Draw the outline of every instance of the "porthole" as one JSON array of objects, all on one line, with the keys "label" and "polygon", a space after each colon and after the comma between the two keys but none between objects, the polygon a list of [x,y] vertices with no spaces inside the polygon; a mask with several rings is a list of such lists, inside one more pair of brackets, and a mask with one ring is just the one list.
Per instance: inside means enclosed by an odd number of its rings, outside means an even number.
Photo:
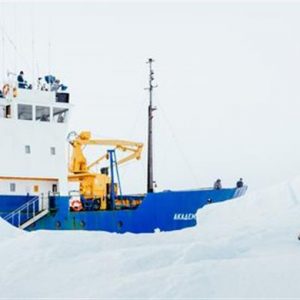
[{"label": "porthole", "polygon": [[123,222],[122,221],[118,221],[117,225],[119,230],[120,229],[123,227]]}]

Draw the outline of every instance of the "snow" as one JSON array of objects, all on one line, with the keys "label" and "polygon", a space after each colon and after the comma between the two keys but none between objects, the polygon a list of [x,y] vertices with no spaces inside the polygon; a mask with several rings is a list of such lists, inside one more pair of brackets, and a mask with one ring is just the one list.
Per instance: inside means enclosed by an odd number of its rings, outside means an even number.
[{"label": "snow", "polygon": [[224,203],[212,204],[199,211],[197,217],[199,226],[175,232],[158,232],[154,234],[127,234],[121,235],[102,232],[51,232],[41,231],[29,233],[12,228],[3,221],[0,222],[0,267],[0,298],[46,298],[124,298],[130,299],[167,298],[293,298],[300,296],[300,243],[297,238],[300,231],[300,177],[292,181]]}]

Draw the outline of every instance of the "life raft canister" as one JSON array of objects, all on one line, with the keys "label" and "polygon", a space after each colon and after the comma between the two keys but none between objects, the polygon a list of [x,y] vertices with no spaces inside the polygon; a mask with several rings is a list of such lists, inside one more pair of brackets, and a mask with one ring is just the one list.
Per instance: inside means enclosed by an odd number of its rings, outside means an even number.
[{"label": "life raft canister", "polygon": [[82,204],[80,200],[75,200],[71,201],[71,202],[70,206],[73,211],[81,211],[83,208]]},{"label": "life raft canister", "polygon": [[6,84],[3,86],[2,93],[5,97],[9,92],[10,89],[9,84]]}]

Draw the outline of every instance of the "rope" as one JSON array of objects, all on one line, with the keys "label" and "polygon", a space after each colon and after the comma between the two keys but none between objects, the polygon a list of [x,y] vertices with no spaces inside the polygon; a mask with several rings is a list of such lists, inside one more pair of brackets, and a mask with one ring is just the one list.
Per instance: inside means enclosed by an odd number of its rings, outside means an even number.
[{"label": "rope", "polygon": [[[14,36],[16,43],[17,44],[18,44],[17,41],[18,41],[17,36],[17,24],[16,19],[17,21],[17,15],[16,11],[17,7],[15,2],[14,5]],[[18,72],[17,71],[17,54],[15,50],[14,55],[14,73]]]},{"label": "rope", "polygon": [[5,75],[5,38],[4,27],[5,23],[4,14],[5,16],[4,11],[4,3],[2,2],[1,10],[2,20],[1,30],[2,32],[2,72],[3,72],[2,76],[3,76],[2,80],[4,81]]},{"label": "rope", "polygon": [[140,102],[138,108],[137,106],[137,111],[136,115],[134,119],[133,125],[130,128],[129,132],[129,136],[132,136],[134,134],[137,127],[137,125],[140,119],[141,114],[142,115],[141,111],[142,112],[144,104],[144,102]]},{"label": "rope", "polygon": [[34,26],[35,20],[34,3],[31,12],[31,23],[32,45],[32,84],[36,83],[35,82],[35,35]]},{"label": "rope", "polygon": [[[1,25],[1,29],[3,33],[2,39],[3,41],[3,53],[6,51],[5,50],[4,44],[5,42],[5,37],[9,43],[12,47],[13,49],[20,57],[26,64],[29,69],[31,69],[31,67],[26,58],[18,51],[18,47],[16,45],[5,30],[4,25]],[[3,54],[3,61],[5,57],[4,54]],[[3,63],[4,65],[4,60]]]},{"label": "rope", "polygon": [[51,54],[51,26],[52,24],[51,19],[49,16],[48,23],[48,74],[51,74],[52,72]]},{"label": "rope", "polygon": [[160,102],[158,100],[159,104],[159,111],[161,111],[163,116],[170,131],[172,137],[177,148],[179,153],[180,153],[184,163],[187,168],[187,170],[191,176],[193,181],[196,186],[199,186],[198,179],[194,172],[194,171],[182,148],[179,146],[181,145],[178,141],[176,137],[172,128],[171,123],[167,117],[167,116]]}]

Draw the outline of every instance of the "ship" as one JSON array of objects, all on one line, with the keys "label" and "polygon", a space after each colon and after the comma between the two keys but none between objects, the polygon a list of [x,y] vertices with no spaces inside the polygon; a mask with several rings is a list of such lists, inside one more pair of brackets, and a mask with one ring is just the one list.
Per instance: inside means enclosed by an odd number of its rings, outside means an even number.
[{"label": "ship", "polygon": [[[68,126],[72,104],[70,94],[64,85],[54,91],[55,76],[45,76],[45,84],[26,87],[20,85],[15,76],[9,76],[3,87],[0,99],[0,128],[2,140],[0,151],[0,216],[11,225],[27,231],[42,230],[76,230],[103,231],[115,233],[152,233],[158,231],[173,231],[195,226],[197,222],[197,211],[207,205],[234,199],[246,194],[247,186],[227,188],[203,188],[187,190],[173,190],[155,191],[153,176],[153,158],[152,125],[154,108],[152,98],[152,92],[155,87],[154,82],[153,59],[148,59],[149,69],[149,87],[147,154],[147,184],[145,193],[123,194],[118,166],[131,160],[139,160],[142,154],[143,143],[114,139],[106,140],[95,137],[87,130],[77,133],[69,130]],[[104,153],[92,162],[84,151],[85,147],[101,147],[105,148]],[[78,188],[70,190],[70,183],[75,183]]]}]

